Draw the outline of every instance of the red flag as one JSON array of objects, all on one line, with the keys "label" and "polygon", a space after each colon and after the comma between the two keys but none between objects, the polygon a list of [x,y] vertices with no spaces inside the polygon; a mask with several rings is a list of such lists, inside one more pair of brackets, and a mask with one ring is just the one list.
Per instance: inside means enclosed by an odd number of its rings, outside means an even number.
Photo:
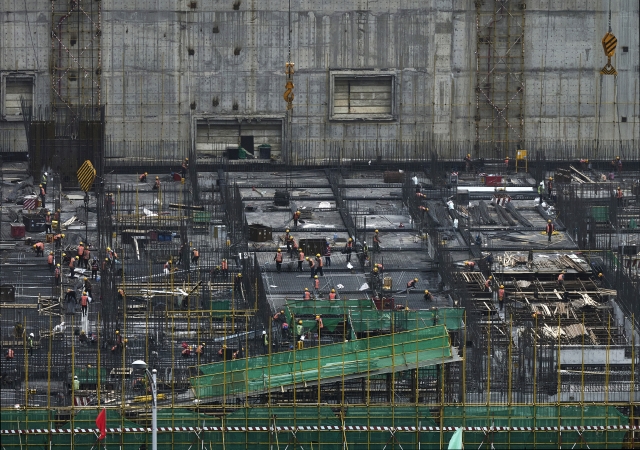
[{"label": "red flag", "polygon": [[96,425],[98,428],[100,432],[100,437],[99,435],[98,440],[103,440],[106,436],[106,411],[104,408],[98,415],[96,419]]}]

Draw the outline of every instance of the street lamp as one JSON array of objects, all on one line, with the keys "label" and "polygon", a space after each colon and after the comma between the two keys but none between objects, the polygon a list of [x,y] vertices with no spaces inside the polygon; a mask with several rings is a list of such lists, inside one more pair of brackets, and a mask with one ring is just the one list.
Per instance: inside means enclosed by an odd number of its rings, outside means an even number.
[{"label": "street lamp", "polygon": [[146,375],[151,383],[152,397],[152,450],[157,450],[157,385],[156,381],[157,371],[158,370],[154,369],[150,372],[147,368],[147,363],[141,360],[137,360],[132,363],[132,368],[135,370],[145,370]]}]

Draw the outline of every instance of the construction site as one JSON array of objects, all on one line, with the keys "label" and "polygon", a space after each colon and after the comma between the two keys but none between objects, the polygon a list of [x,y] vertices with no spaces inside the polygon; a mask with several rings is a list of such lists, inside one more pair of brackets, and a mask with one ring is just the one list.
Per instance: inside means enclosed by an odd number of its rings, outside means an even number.
[{"label": "construction site", "polygon": [[638,448],[640,440],[640,208],[639,9],[633,2],[584,0],[563,6],[509,0],[269,1],[150,3],[27,0],[24,5],[2,0],[0,63],[0,445],[3,449],[80,448],[165,449],[264,448],[444,448],[462,431],[461,443],[471,448]]}]

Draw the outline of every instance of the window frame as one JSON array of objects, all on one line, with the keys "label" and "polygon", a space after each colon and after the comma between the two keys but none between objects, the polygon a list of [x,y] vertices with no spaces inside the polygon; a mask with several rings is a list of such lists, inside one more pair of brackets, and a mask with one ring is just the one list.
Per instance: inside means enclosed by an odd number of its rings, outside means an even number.
[{"label": "window frame", "polygon": [[21,114],[17,116],[13,115],[7,116],[6,105],[7,79],[23,79],[31,81],[31,93],[32,97],[31,102],[32,108],[35,104],[36,94],[36,76],[35,72],[29,71],[7,71],[3,72],[0,72],[0,120],[5,121],[14,122],[23,121],[23,115]]},{"label": "window frame", "polygon": [[[397,120],[396,103],[396,81],[397,73],[393,70],[330,70],[329,103],[329,120],[334,121],[393,121]],[[391,78],[391,114],[334,114],[335,86],[336,79],[356,80],[359,79],[378,79],[381,78]]]}]

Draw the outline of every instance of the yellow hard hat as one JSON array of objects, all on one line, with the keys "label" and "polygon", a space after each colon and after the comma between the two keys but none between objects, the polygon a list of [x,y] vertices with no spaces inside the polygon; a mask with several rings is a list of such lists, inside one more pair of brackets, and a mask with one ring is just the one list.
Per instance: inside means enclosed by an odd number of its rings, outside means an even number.
[{"label": "yellow hard hat", "polygon": [[603,277],[603,275],[604,274],[600,273],[599,272],[598,277]]},{"label": "yellow hard hat", "polygon": [[187,157],[184,159],[188,161],[190,159]]},{"label": "yellow hard hat", "polygon": [[66,253],[62,253],[62,257],[66,256]]},{"label": "yellow hard hat", "polygon": [[318,277],[318,275],[316,275],[313,277],[317,279]]},{"label": "yellow hard hat", "polygon": [[39,187],[42,187],[42,184],[40,184]]},{"label": "yellow hard hat", "polygon": [[374,267],[373,271],[376,272],[378,272],[378,267]]},{"label": "yellow hard hat", "polygon": [[55,253],[52,251],[49,252],[50,256],[51,255]]},{"label": "yellow hard hat", "polygon": [[549,180],[553,180],[553,177],[549,177]]},{"label": "yellow hard hat", "polygon": [[288,229],[286,229],[286,232],[288,233],[291,231]]},{"label": "yellow hard hat", "polygon": [[237,276],[239,277],[242,277],[242,274],[240,273],[239,272]]},{"label": "yellow hard hat", "polygon": [[285,311],[284,310],[280,310],[280,313],[283,314],[284,314]]},{"label": "yellow hard hat", "polygon": [[281,249],[279,248],[278,247],[277,252],[281,252]]},{"label": "yellow hard hat", "polygon": [[334,293],[335,293],[335,289],[331,289],[331,292]]},{"label": "yellow hard hat", "polygon": [[549,218],[548,223],[551,223],[551,220]]},{"label": "yellow hard hat", "polygon": [[149,174],[147,173],[146,171],[144,174],[145,176]]},{"label": "yellow hard hat", "polygon": [[61,237],[64,238],[65,238],[65,234],[61,234]]},{"label": "yellow hard hat", "polygon": [[617,156],[616,159],[620,159],[620,156]]},{"label": "yellow hard hat", "polygon": [[87,295],[87,292],[85,291],[83,291],[82,295]]},{"label": "yellow hard hat", "polygon": [[56,264],[57,267],[61,267],[60,266],[59,262],[58,264]]},{"label": "yellow hard hat", "polygon": [[491,275],[487,278],[492,279],[493,279],[493,277]]},{"label": "yellow hard hat", "polygon": [[619,185],[617,189],[620,190],[621,188]]},{"label": "yellow hard hat", "polygon": [[86,281],[89,279],[86,277],[84,277],[83,280]]},{"label": "yellow hard hat", "polygon": [[298,324],[302,324],[303,322],[304,321],[300,320],[299,319]]},{"label": "yellow hard hat", "polygon": [[108,247],[107,246],[106,251],[110,252],[108,251],[111,251],[111,249],[112,248]]},{"label": "yellow hard hat", "polygon": [[413,280],[417,282],[418,280],[418,278],[413,278],[415,279]]},{"label": "yellow hard hat", "polygon": [[378,231],[376,228],[375,233],[379,233],[379,229]]},{"label": "yellow hard hat", "polygon": [[500,288],[503,289],[504,287],[504,285],[500,285]]},{"label": "yellow hard hat", "polygon": [[427,290],[424,291],[425,294],[429,294],[429,291]]},{"label": "yellow hard hat", "polygon": [[300,214],[300,211],[298,210],[297,209],[296,213]]},{"label": "yellow hard hat", "polygon": [[320,319],[320,315],[316,315],[315,317],[316,319]]},{"label": "yellow hard hat", "polygon": [[115,333],[118,334],[119,334],[119,332],[117,329]]},{"label": "yellow hard hat", "polygon": [[300,247],[299,252],[301,252],[302,254],[303,251]]},{"label": "yellow hard hat", "polygon": [[350,241],[353,241],[353,239],[351,238],[347,239]]},{"label": "yellow hard hat", "polygon": [[82,240],[79,244],[79,245],[83,245],[83,244]]},{"label": "yellow hard hat", "polygon": [[309,259],[308,255],[305,259],[308,261]]},{"label": "yellow hard hat", "polygon": [[318,254],[316,254],[316,257],[320,257],[321,256],[318,252]]},{"label": "yellow hard hat", "polygon": [[34,243],[33,248],[36,248],[36,244],[35,245]]},{"label": "yellow hard hat", "polygon": [[158,180],[159,178],[157,175],[155,179]]},{"label": "yellow hard hat", "polygon": [[308,288],[304,287],[306,288],[303,290],[308,291]]}]

